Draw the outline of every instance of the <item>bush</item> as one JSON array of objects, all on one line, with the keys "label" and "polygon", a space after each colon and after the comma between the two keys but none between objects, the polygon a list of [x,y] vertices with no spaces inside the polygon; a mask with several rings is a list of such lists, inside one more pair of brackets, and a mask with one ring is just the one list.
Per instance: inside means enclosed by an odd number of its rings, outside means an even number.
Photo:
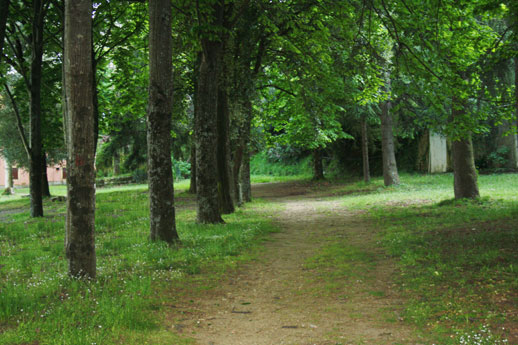
[{"label": "bush", "polygon": [[134,183],[144,183],[147,181],[148,177],[147,172],[145,168],[138,168],[132,172],[132,179]]},{"label": "bush", "polygon": [[287,176],[298,175],[311,175],[312,172],[311,167],[311,157],[309,156],[301,159],[295,160],[291,163],[282,162],[275,160],[275,161],[269,158],[269,153],[261,152],[251,157],[250,167],[252,176],[253,175]]},{"label": "bush", "polygon": [[510,151],[508,147],[504,146],[500,146],[496,151],[490,153],[487,158],[488,161],[493,168],[500,168],[506,166],[508,162],[509,151]]},{"label": "bush", "polygon": [[189,162],[183,161],[177,161],[173,159],[173,175],[174,179],[186,179],[190,178],[191,172],[191,165]]}]

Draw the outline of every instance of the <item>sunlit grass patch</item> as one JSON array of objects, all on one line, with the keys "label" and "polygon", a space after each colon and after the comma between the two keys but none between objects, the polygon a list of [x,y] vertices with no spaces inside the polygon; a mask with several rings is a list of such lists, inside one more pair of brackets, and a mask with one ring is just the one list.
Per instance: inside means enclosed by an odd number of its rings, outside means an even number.
[{"label": "sunlit grass patch", "polygon": [[264,183],[279,182],[302,181],[307,181],[311,180],[312,176],[311,175],[303,174],[298,174],[296,175],[277,176],[269,175],[252,175],[251,178],[251,182],[254,183]]}]

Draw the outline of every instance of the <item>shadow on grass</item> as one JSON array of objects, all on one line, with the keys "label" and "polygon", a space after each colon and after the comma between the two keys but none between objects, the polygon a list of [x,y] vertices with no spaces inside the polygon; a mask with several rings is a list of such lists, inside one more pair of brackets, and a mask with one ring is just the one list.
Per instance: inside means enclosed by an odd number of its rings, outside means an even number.
[{"label": "shadow on grass", "polygon": [[382,242],[390,254],[398,258],[401,272],[399,282],[405,291],[412,297],[406,311],[406,317],[422,327],[432,327],[438,334],[443,333],[451,335],[452,329],[474,332],[488,325],[495,335],[506,337],[510,343],[518,343],[518,250],[518,205],[517,201],[498,200],[484,198],[476,200],[448,200],[433,204],[402,207],[378,208],[371,211],[370,216],[376,219],[382,230]]}]

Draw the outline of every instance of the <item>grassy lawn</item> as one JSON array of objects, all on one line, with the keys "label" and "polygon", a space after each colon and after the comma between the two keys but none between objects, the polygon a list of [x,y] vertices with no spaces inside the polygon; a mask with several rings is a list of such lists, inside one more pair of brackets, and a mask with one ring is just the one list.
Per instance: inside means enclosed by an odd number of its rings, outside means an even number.
[{"label": "grassy lawn", "polygon": [[357,183],[335,188],[334,194],[339,195],[350,208],[368,210],[365,216],[374,222],[376,228],[381,229],[380,242],[397,261],[399,271],[395,279],[408,299],[404,319],[415,324],[425,332],[435,334],[438,344],[504,344],[505,337],[513,344],[518,343],[518,176],[510,174],[480,176],[479,182],[482,199],[474,201],[453,201],[453,179],[450,174],[433,176],[403,175],[401,186],[385,188],[381,179],[375,179],[371,184]]},{"label": "grassy lawn", "polygon": [[[266,234],[276,230],[264,216],[268,206],[258,201],[240,209],[233,215],[225,216],[226,225],[195,225],[195,211],[191,208],[180,208],[177,213],[177,226],[183,244],[178,248],[171,248],[162,243],[152,243],[148,240],[149,224],[147,187],[142,185],[100,189],[97,196],[96,235],[98,281],[85,283],[70,279],[67,275],[67,262],[64,256],[64,202],[45,201],[45,218],[31,220],[28,213],[28,198],[17,198],[0,204],[0,344],[190,344],[189,339],[181,339],[172,332],[162,327],[159,310],[162,304],[161,293],[168,285],[176,284],[193,275],[201,272],[216,279],[228,268],[247,258],[244,251],[259,243]],[[181,200],[193,199],[184,192],[189,183],[182,182],[176,188]],[[63,194],[63,186],[52,189],[54,195]]]}]

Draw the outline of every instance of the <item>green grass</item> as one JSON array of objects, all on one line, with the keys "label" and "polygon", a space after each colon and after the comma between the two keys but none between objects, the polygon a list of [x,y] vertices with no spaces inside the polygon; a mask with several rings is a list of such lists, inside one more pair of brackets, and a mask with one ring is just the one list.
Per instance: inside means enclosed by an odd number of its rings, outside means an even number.
[{"label": "green grass", "polygon": [[307,175],[304,174],[300,175],[288,175],[284,176],[262,175],[251,175],[251,182],[254,183],[277,183],[281,182],[304,181],[309,181],[312,177],[311,175]]},{"label": "green grass", "polygon": [[[317,295],[331,293],[343,292],[346,285],[348,290],[352,289],[352,281],[359,279],[365,279],[367,270],[368,272],[373,268],[375,257],[373,253],[349,244],[349,239],[339,238],[334,238],[333,243],[325,246],[319,250],[318,254],[307,259],[305,264],[305,268],[313,271]],[[320,287],[317,283],[324,283]]]},{"label": "green grass", "polygon": [[[247,256],[247,251],[274,229],[263,214],[270,212],[268,204],[258,201],[225,218],[227,225],[195,226],[193,209],[179,209],[177,220],[183,245],[177,249],[148,241],[148,218],[146,185],[131,185],[98,190],[96,223],[99,278],[96,282],[82,283],[66,277],[66,261],[63,256],[64,204],[45,201],[46,218],[31,220],[28,216],[28,199],[16,197],[0,204],[0,344],[40,343],[45,344],[193,344],[190,340],[179,337],[162,326],[162,293],[167,286],[179,286],[199,276],[201,289],[210,288],[221,274]],[[329,183],[310,185],[312,191],[322,190],[322,197],[339,198],[349,209],[362,210],[363,216],[378,230],[379,244],[399,265],[394,278],[407,300],[402,317],[436,339],[436,344],[502,344],[509,328],[516,330],[518,313],[518,175],[481,175],[479,181],[482,198],[475,201],[453,201],[453,176],[445,175],[402,175],[400,186],[386,188],[379,178],[370,183]],[[333,293],[349,279],[353,279],[377,262],[367,249],[352,247],[346,239],[337,239],[307,261],[305,268],[319,272],[324,288]],[[180,205],[189,205],[193,198],[187,194],[188,180],[176,187]],[[365,292],[375,297],[382,297],[384,292],[374,289]],[[53,194],[58,195],[64,192],[58,188]]]},{"label": "green grass", "polygon": [[[94,282],[81,282],[68,278],[63,245],[65,204],[58,202],[45,201],[46,217],[39,219],[30,219],[28,215],[28,198],[0,203],[0,212],[10,208],[13,213],[3,214],[0,226],[0,344],[147,344],[191,344],[190,339],[182,339],[170,331],[164,331],[160,318],[161,292],[174,283],[179,285],[190,276],[201,272],[217,277],[241,260],[247,259],[242,254],[258,243],[267,233],[277,230],[264,216],[269,207],[259,201],[240,209],[235,213],[225,217],[226,225],[198,225],[194,223],[195,213],[191,209],[180,209],[177,213],[177,226],[182,242],[180,248],[172,248],[163,243],[151,243],[148,239],[148,198],[145,186],[134,185],[99,190],[97,196],[96,227],[96,240],[98,279]],[[176,189],[181,194],[189,184],[184,183]],[[52,194],[58,194],[60,190],[53,189]]]},{"label": "green grass", "polygon": [[[404,318],[438,337],[440,344],[500,344],[500,337],[506,337],[505,328],[514,327],[516,332],[518,297],[518,206],[518,175],[492,175],[480,176],[479,183],[482,198],[474,201],[453,201],[453,179],[450,174],[429,176],[413,175],[402,175],[400,186],[384,188],[381,179],[375,179],[371,184],[359,183],[334,188],[333,193],[341,198],[349,208],[369,210],[365,217],[375,222],[375,227],[381,230],[381,243],[390,255],[397,259],[400,273],[395,279],[409,298]],[[473,340],[477,335],[479,343]]]}]

